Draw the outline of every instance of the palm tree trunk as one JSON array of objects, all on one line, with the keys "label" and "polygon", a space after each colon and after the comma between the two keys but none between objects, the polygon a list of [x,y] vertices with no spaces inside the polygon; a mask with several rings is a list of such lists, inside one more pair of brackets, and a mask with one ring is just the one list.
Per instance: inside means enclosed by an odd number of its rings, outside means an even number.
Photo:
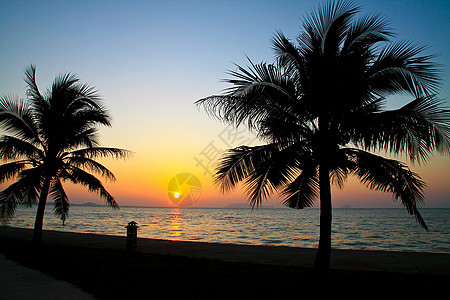
[{"label": "palm tree trunk", "polygon": [[325,272],[329,270],[331,253],[331,233],[332,213],[331,194],[330,177],[329,173],[330,167],[330,160],[329,156],[332,145],[329,134],[329,117],[325,114],[319,117],[319,136],[320,140],[319,157],[320,161],[319,174],[320,202],[320,233],[318,249],[313,268],[321,272]]},{"label": "palm tree trunk", "polygon": [[42,244],[42,237],[43,223],[47,197],[49,192],[51,176],[47,176],[44,181],[43,187],[42,187],[39,199],[35,222],[33,234],[33,244],[39,246]]},{"label": "palm tree trunk", "polygon": [[314,269],[320,271],[328,271],[330,266],[331,250],[331,235],[332,215],[331,192],[329,172],[327,165],[322,164],[320,167],[319,181],[320,189],[320,233],[318,249],[315,260],[314,265]]}]

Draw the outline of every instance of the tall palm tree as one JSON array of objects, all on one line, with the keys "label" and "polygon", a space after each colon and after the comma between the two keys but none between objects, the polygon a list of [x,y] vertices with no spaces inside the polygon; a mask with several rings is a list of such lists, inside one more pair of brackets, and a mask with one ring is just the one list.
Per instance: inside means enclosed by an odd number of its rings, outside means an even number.
[{"label": "tall palm tree", "polygon": [[110,126],[110,117],[105,109],[97,92],[86,84],[80,84],[77,77],[69,73],[56,78],[51,88],[44,93],[40,92],[36,83],[36,69],[32,64],[25,72],[25,80],[28,87],[26,100],[19,100],[14,97],[0,97],[0,125],[5,133],[0,140],[0,157],[5,163],[0,166],[0,184],[13,179],[14,182],[0,193],[0,216],[5,223],[12,217],[18,204],[32,205],[38,203],[33,236],[33,241],[39,245],[42,240],[42,231],[45,207],[49,195],[55,203],[54,210],[64,223],[69,213],[69,200],[61,182],[66,181],[86,186],[91,192],[97,192],[112,208],[119,208],[114,198],[91,172],[105,177],[110,180],[115,180],[114,174],[94,158],[111,156],[117,158],[123,158],[130,153],[126,150],[98,146],[98,125]]},{"label": "tall palm tree", "polygon": [[[427,226],[418,209],[424,202],[423,190],[425,183],[402,162],[378,155],[383,151],[398,156],[405,154],[409,160],[422,162],[427,160],[434,151],[449,153],[450,135],[450,113],[435,96],[440,84],[439,70],[431,61],[433,56],[422,55],[424,48],[409,42],[389,42],[392,34],[386,21],[378,15],[367,15],[356,18],[359,8],[351,2],[337,1],[322,6],[303,21],[303,29],[295,44],[279,32],[272,41],[277,61],[273,64],[252,64],[247,68],[238,66],[228,81],[232,86],[225,94],[197,100],[197,105],[204,107],[210,116],[237,126],[244,123],[267,144],[252,147],[242,146],[227,151],[219,162],[214,180],[223,193],[243,182],[248,193],[250,203],[257,206],[272,193],[278,192],[287,207],[304,208],[312,206],[316,200],[320,200],[320,237],[314,268],[320,270],[328,270],[330,265],[332,212],[331,183],[341,187],[349,175],[354,175],[370,189],[391,193],[426,230]],[[412,101],[399,109],[387,110],[386,97],[400,93],[412,96]]]}]

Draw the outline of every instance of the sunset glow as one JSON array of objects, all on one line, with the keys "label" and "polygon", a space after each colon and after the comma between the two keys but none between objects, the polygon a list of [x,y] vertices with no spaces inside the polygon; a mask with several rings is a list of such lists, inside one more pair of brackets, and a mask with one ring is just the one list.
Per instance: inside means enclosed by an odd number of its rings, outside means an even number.
[{"label": "sunset glow", "polygon": [[[256,62],[274,60],[270,40],[278,29],[293,40],[297,37],[302,16],[315,6],[317,0],[284,1],[282,5],[276,1],[141,1],[120,2],[92,1],[62,2],[40,1],[28,3],[20,1],[1,1],[0,6],[0,35],[2,39],[0,50],[0,94],[26,98],[23,69],[33,62],[37,68],[37,79],[42,91],[46,89],[57,75],[66,72],[75,72],[82,82],[86,82],[97,88],[113,118],[112,127],[100,129],[100,145],[132,150],[135,155],[125,160],[104,159],[100,161],[115,174],[117,181],[104,184],[121,206],[177,207],[184,200],[184,206],[203,207],[223,207],[234,204],[245,204],[247,200],[243,187],[225,196],[214,183],[213,176],[218,161],[225,150],[242,145],[256,145],[263,143],[244,127],[235,128],[211,118],[194,105],[195,101],[207,96],[220,94],[230,86],[221,80],[229,77],[226,71],[235,69],[234,63],[244,66],[248,64],[246,54]],[[445,66],[446,71],[450,65],[450,47],[448,39],[450,4],[439,1],[366,1],[358,1],[364,13],[380,13],[390,20],[399,40],[416,41],[430,46],[429,53],[438,53],[437,62]],[[427,183],[425,207],[450,207],[450,158],[446,156],[435,156],[426,164],[408,165]],[[354,178],[350,178],[343,189],[332,187],[333,207],[402,207],[393,201],[390,195],[368,190]],[[69,197],[73,203],[95,202],[102,203],[96,195],[88,192],[84,187],[66,184]],[[195,183],[180,182],[176,189],[169,188],[174,176],[190,173],[199,180]],[[450,75],[446,74],[439,98],[450,104]],[[275,193],[264,205],[272,207],[284,207]],[[400,97],[388,100],[390,105],[399,106],[404,100]],[[177,234],[178,219],[174,216],[173,235]]]}]

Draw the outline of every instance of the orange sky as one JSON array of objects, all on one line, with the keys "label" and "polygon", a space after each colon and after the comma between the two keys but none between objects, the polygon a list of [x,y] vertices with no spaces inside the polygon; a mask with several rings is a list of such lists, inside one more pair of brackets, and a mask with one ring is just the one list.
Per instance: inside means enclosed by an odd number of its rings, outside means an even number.
[{"label": "orange sky", "polygon": [[[174,206],[168,196],[168,185],[170,180],[179,173],[188,172],[196,176],[202,184],[202,194],[195,207],[223,207],[227,205],[239,203],[246,203],[245,192],[241,187],[229,194],[221,195],[217,187],[213,186],[211,174],[220,154],[216,153],[216,159],[210,162],[207,170],[198,164],[198,159],[202,161],[206,167],[208,160],[204,152],[212,156],[213,151],[207,153],[207,149],[223,150],[226,146],[221,138],[220,134],[203,144],[190,138],[185,139],[181,137],[173,142],[167,141],[170,146],[163,149],[149,146],[148,148],[139,149],[132,158],[121,161],[106,160],[102,162],[110,168],[117,176],[117,183],[105,183],[120,205],[145,206]],[[427,184],[425,191],[426,201],[425,207],[450,207],[449,203],[450,187],[449,181],[450,175],[450,158],[445,156],[437,156],[428,163],[420,166],[410,164],[411,169],[419,174]],[[401,207],[398,203],[394,203],[390,195],[366,189],[356,178],[350,177],[342,190],[333,186],[333,207],[341,207],[348,205],[355,207]],[[69,190],[74,202],[80,203],[88,201],[102,203],[81,187],[70,186]],[[262,205],[264,206],[283,207],[279,198],[275,195]],[[221,125],[226,130],[230,129],[224,125]]]}]

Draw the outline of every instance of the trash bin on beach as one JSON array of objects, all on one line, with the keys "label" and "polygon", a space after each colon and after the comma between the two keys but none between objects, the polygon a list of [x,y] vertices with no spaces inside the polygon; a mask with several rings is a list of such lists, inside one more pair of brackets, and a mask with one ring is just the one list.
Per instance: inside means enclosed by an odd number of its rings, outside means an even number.
[{"label": "trash bin on beach", "polygon": [[136,248],[137,242],[137,228],[140,226],[137,226],[137,223],[133,221],[132,221],[128,223],[128,225],[124,228],[127,228],[127,241],[126,246],[128,250],[133,250]]}]

